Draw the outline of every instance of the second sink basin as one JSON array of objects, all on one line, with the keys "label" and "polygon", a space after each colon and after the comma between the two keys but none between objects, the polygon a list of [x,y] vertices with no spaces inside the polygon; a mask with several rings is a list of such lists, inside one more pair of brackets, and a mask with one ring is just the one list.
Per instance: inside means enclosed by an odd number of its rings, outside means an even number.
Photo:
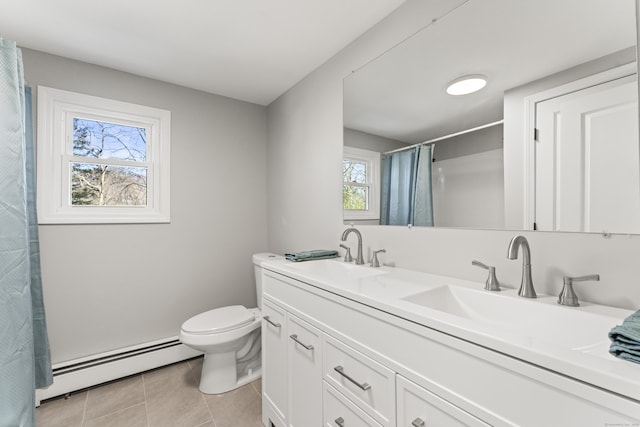
[{"label": "second sink basin", "polygon": [[607,333],[618,322],[616,318],[569,308],[557,305],[552,297],[545,297],[537,299],[526,299],[516,296],[515,291],[510,291],[497,293],[471,289],[460,286],[447,285],[404,297],[405,301],[475,322],[495,329],[514,333],[517,337],[534,344],[538,342],[550,342],[560,346],[574,350],[586,349],[608,340]]}]

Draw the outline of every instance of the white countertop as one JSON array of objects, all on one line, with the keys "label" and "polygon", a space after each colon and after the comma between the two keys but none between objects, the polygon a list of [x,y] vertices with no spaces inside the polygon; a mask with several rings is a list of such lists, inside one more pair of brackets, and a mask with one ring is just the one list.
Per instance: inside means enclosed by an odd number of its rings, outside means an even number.
[{"label": "white countertop", "polygon": [[[516,289],[504,289],[500,292],[483,291],[484,283],[390,267],[375,268],[346,264],[338,259],[294,263],[283,260],[269,261],[263,264],[264,268],[396,316],[474,343],[627,397],[640,402],[640,365],[614,357],[608,353],[609,346],[608,331],[623,321],[633,311],[583,302],[579,308],[557,305],[557,296],[538,295],[536,299],[518,298]],[[429,307],[438,294],[447,296],[454,303],[436,308]],[[465,298],[459,306],[446,287],[451,288]],[[458,307],[466,307],[464,312]]]}]

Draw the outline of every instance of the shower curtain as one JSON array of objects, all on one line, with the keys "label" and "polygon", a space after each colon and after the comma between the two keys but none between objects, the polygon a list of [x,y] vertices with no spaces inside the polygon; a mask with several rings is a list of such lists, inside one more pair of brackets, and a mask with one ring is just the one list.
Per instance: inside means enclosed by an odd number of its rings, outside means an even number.
[{"label": "shower curtain", "polygon": [[433,226],[432,185],[432,145],[413,147],[412,149],[389,154],[382,159],[381,214],[380,224],[385,225],[398,225]]},{"label": "shower curtain", "polygon": [[0,40],[0,426],[34,426],[35,389],[48,386],[52,383],[51,365],[43,301],[35,201],[34,153],[31,108],[31,91],[24,86],[21,52],[12,41]]}]

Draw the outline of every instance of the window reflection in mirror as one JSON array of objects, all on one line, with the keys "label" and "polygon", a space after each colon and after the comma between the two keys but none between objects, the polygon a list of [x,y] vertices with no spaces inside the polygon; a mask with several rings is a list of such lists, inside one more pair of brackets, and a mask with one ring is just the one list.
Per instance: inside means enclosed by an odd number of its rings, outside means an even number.
[{"label": "window reflection in mirror", "polygon": [[373,224],[377,223],[380,217],[379,213],[380,209],[380,193],[379,182],[380,154],[374,151],[345,146],[343,160],[343,203],[344,219],[352,221],[356,220],[363,221],[368,221]]}]

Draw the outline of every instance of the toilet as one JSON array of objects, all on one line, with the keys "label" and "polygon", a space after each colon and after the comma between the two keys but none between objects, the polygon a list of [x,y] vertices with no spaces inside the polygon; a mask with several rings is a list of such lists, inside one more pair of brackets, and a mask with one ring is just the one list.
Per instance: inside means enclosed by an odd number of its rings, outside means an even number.
[{"label": "toilet", "polygon": [[253,259],[258,307],[248,309],[241,305],[228,306],[210,310],[192,317],[183,323],[179,336],[180,341],[185,345],[205,353],[199,388],[205,394],[217,394],[226,392],[237,388],[261,377],[261,325],[262,287],[261,278],[262,262],[284,258],[281,256],[269,253],[260,253],[253,255]]}]

